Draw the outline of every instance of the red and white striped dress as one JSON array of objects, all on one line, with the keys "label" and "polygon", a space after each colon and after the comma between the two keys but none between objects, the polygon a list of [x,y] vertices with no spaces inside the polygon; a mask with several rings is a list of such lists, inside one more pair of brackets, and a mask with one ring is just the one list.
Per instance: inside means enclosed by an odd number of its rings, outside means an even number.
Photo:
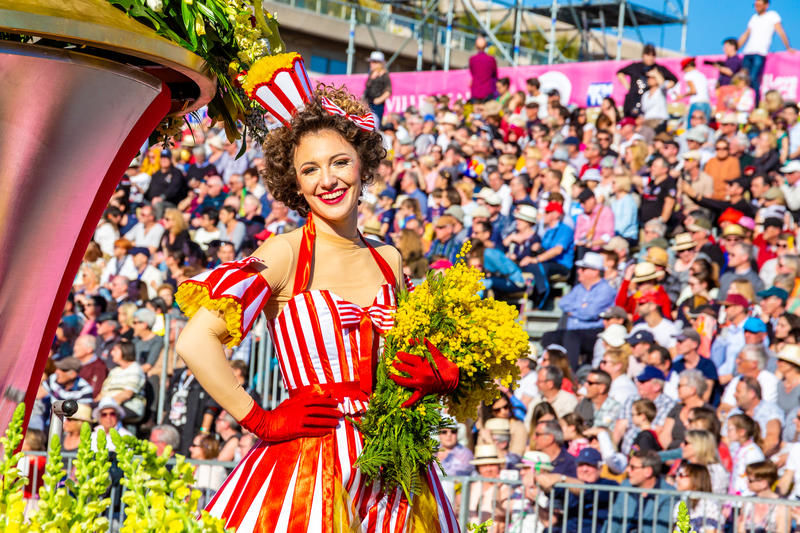
[{"label": "red and white striped dress", "polygon": [[[353,465],[362,451],[363,437],[348,419],[342,418],[335,431],[322,438],[304,438],[273,444],[259,442],[234,470],[206,508],[212,515],[226,519],[226,526],[241,532],[416,532],[451,533],[460,529],[433,465],[426,469],[422,492],[407,499],[400,489],[385,494],[377,482],[367,481]],[[268,328],[273,340],[283,380],[291,395],[313,388],[330,391],[340,400],[340,408],[347,416],[363,413],[371,393],[374,368],[382,344],[380,335],[391,327],[396,306],[396,282],[392,269],[380,255],[367,244],[385,278],[371,306],[362,308],[326,290],[307,290],[315,236],[313,220],[304,226],[293,295],[276,318],[268,320]],[[223,311],[234,345],[245,336],[271,294],[267,281],[259,274],[257,258],[227,263],[183,283],[175,297],[189,316],[202,306]]]}]

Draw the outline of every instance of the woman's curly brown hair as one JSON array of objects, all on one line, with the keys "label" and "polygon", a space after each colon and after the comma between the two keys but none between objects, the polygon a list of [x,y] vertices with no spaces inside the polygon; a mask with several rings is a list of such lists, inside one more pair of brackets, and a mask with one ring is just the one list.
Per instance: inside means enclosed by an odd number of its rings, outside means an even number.
[{"label": "woman's curly brown hair", "polygon": [[270,192],[274,198],[305,216],[309,210],[309,205],[303,196],[298,193],[298,185],[294,162],[294,152],[303,136],[323,130],[334,130],[354,146],[360,159],[363,185],[369,182],[374,178],[381,160],[386,157],[386,151],[383,147],[382,138],[380,132],[363,130],[344,117],[330,114],[320,106],[320,97],[325,96],[350,115],[363,115],[370,112],[368,107],[355,98],[346,88],[319,84],[315,91],[315,99],[302,110],[295,114],[291,122],[291,127],[274,130],[268,135],[263,145],[265,165],[262,176]]}]

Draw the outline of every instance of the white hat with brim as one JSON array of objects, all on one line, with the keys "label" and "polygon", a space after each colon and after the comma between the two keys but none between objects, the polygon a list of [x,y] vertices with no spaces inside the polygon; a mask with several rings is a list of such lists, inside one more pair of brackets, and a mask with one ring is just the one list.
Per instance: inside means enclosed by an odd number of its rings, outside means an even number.
[{"label": "white hat with brim", "polygon": [[780,172],[785,174],[788,173],[800,172],[800,160],[791,160],[782,167],[780,168]]},{"label": "white hat with brim", "polygon": [[626,327],[620,324],[612,324],[597,336],[601,339],[608,345],[615,348],[619,348],[625,344],[628,333]]},{"label": "white hat with brim", "polygon": [[521,459],[521,462],[516,465],[517,468],[534,468],[538,471],[552,471],[553,466],[549,456],[543,452],[535,451],[529,451],[524,453]]},{"label": "white hat with brim", "polygon": [[474,459],[469,463],[473,465],[486,465],[495,464],[502,465],[506,463],[505,459],[499,457],[496,446],[493,444],[483,444],[475,446]]},{"label": "white hat with brim", "polygon": [[658,279],[663,276],[662,272],[658,271],[655,265],[649,262],[643,262],[637,264],[634,269],[634,276],[632,279],[632,283],[638,283]]},{"label": "white hat with brim", "polygon": [[678,251],[690,250],[696,247],[696,244],[692,238],[691,234],[687,233],[680,233],[675,238],[675,243],[672,247],[673,250]]},{"label": "white hat with brim", "polygon": [[385,56],[383,52],[379,51],[372,51],[368,59],[369,62],[376,62],[385,63]]},{"label": "white hat with brim", "polygon": [[800,346],[796,345],[785,345],[777,354],[777,358],[782,361],[794,364],[800,367]]},{"label": "white hat with brim", "polygon": [[538,213],[537,209],[533,206],[525,204],[521,204],[518,208],[514,214],[514,218],[522,220],[533,224],[537,224]]},{"label": "white hat with brim", "polygon": [[594,269],[602,272],[605,268],[603,255],[595,252],[586,252],[583,257],[579,260],[575,262],[575,266],[579,268]]},{"label": "white hat with brim", "polygon": [[73,420],[85,422],[90,422],[90,423],[95,421],[93,417],[92,409],[90,405],[85,403],[78,403],[78,409],[72,416],[68,417],[69,420]]},{"label": "white hat with brim", "polygon": [[125,411],[112,397],[106,397],[101,399],[99,403],[92,412],[92,416],[95,420],[99,421],[101,412],[106,409],[112,408],[117,412],[119,420],[122,421],[125,417]]}]

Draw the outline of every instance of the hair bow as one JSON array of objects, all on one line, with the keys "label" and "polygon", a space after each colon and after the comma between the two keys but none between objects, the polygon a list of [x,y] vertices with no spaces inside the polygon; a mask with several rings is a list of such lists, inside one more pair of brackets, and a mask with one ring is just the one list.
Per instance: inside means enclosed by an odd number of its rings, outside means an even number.
[{"label": "hair bow", "polygon": [[365,115],[352,115],[345,112],[342,108],[326,97],[321,97],[321,105],[329,114],[342,116],[354,123],[358,127],[366,131],[371,131],[375,129],[375,118],[373,114],[369,113]]}]

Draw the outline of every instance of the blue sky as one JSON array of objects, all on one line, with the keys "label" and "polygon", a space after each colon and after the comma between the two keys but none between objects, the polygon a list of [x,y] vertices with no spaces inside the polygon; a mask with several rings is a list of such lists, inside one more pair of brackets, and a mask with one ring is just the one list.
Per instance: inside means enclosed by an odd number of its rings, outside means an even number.
[{"label": "blue sky", "polygon": [[[730,36],[737,37],[745,30],[747,22],[754,11],[752,0],[690,0],[690,7],[687,42],[687,54],[692,55],[722,53],[721,41]],[[794,49],[800,47],[800,11],[797,0],[772,0],[770,8],[776,10],[781,16],[783,25]],[[664,27],[664,47],[680,50],[681,26]],[[660,46],[662,30],[658,27],[642,30],[644,38]],[[663,10],[664,0],[633,0],[634,3],[654,9]],[[783,44],[776,35],[773,41],[773,51],[784,50]],[[626,37],[638,39],[637,33],[628,30]],[[673,6],[679,3],[671,0]]]}]

